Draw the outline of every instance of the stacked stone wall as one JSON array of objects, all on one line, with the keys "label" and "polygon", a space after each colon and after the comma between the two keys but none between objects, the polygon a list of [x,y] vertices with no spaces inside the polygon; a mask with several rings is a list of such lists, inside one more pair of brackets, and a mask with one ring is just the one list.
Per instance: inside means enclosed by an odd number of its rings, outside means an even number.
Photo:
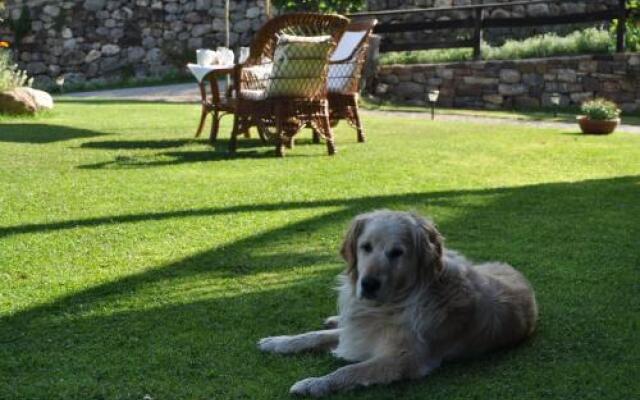
[{"label": "stacked stone wall", "polygon": [[625,112],[640,112],[640,54],[635,53],[609,55],[598,55],[512,61],[485,61],[441,64],[379,66],[376,93],[382,99],[425,106],[427,91],[434,89],[440,89],[439,105],[450,107],[465,107],[490,109],[507,108],[533,108],[551,106],[550,95],[555,92],[560,93],[562,106],[578,106],[582,101],[597,96],[605,97],[618,103]]},{"label": "stacked stone wall", "polygon": [[[66,82],[109,82],[131,77],[140,79],[159,76],[177,69],[183,71],[184,63],[195,58],[195,49],[203,47],[214,48],[225,43],[224,0],[7,0],[5,16],[17,21],[26,8],[29,16],[25,34],[20,39],[15,53],[19,65],[35,77],[36,85],[44,87],[53,85],[56,78],[64,75]],[[232,47],[247,45],[256,31],[266,20],[263,0],[233,0],[231,4],[231,26],[230,43]]]}]

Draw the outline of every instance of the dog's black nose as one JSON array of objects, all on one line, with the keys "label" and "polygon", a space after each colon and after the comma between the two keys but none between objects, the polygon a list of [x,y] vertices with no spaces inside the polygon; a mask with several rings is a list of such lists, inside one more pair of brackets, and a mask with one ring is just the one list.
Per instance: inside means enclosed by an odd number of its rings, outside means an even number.
[{"label": "dog's black nose", "polygon": [[381,285],[381,283],[378,279],[371,277],[364,277],[361,282],[362,291],[366,298],[374,295],[377,292]]}]

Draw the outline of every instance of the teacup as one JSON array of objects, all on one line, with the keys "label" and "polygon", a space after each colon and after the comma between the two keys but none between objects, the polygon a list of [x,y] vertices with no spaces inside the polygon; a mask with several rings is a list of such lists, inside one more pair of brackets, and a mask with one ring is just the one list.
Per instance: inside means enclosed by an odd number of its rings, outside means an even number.
[{"label": "teacup", "polygon": [[197,64],[202,66],[214,64],[218,61],[218,55],[215,51],[207,49],[197,49],[196,52],[197,60]]},{"label": "teacup", "polygon": [[231,49],[224,47],[218,47],[217,50],[218,55],[220,63],[226,65],[230,65],[234,63],[234,59],[235,59],[234,53]]},{"label": "teacup", "polygon": [[238,63],[242,64],[243,63],[247,60],[250,54],[250,48],[248,47],[240,47],[240,52],[238,58]]}]

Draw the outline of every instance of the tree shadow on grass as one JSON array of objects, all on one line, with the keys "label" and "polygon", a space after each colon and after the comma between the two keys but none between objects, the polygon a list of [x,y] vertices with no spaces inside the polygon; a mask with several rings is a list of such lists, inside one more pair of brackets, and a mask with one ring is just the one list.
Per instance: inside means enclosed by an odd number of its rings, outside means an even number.
[{"label": "tree shadow on grass", "polygon": [[[1,235],[46,232],[78,226],[100,226],[196,216],[251,213],[259,211],[290,211],[322,208],[313,216],[215,248],[157,268],[63,297],[53,302],[0,318],[0,359],[10,381],[0,388],[0,396],[31,398],[114,397],[232,398],[276,398],[284,396],[289,385],[299,378],[327,373],[338,365],[327,356],[284,358],[259,354],[253,345],[258,337],[317,328],[320,320],[335,308],[329,287],[341,264],[336,253],[345,226],[354,215],[374,208],[413,209],[433,216],[454,247],[479,260],[496,259],[512,263],[527,275],[537,292],[541,313],[540,325],[535,339],[520,349],[476,361],[447,365],[424,382],[398,385],[376,390],[380,398],[423,398],[426,389],[434,399],[470,396],[498,398],[508,392],[560,398],[594,396],[606,388],[610,397],[631,398],[630,387],[611,383],[631,381],[637,369],[631,366],[639,357],[632,321],[640,303],[637,293],[638,272],[637,241],[640,231],[640,176],[508,188],[422,193],[141,214],[16,227],[3,227]],[[335,246],[322,246],[300,253],[291,251],[333,236]],[[262,274],[279,277],[282,281],[261,280]],[[613,369],[601,367],[616,359]],[[291,272],[298,267],[311,273]]]},{"label": "tree shadow on grass", "polygon": [[143,149],[159,149],[178,148],[194,144],[204,144],[209,143],[204,139],[194,139],[180,139],[158,140],[130,140],[94,141],[82,143],[80,147],[83,148],[112,150]]},{"label": "tree shadow on grass", "polygon": [[[239,140],[239,148],[234,154],[228,153],[228,139],[218,139],[213,148],[197,151],[192,150],[160,152],[152,155],[118,155],[114,160],[91,164],[79,165],[78,169],[106,169],[129,168],[143,168],[167,166],[193,163],[223,161],[235,159],[248,159],[275,158],[274,145],[264,143],[256,138]],[[170,141],[163,140],[161,141],[129,141],[89,142],[85,143],[80,147],[87,148],[124,149],[153,149],[182,147],[194,141],[180,140]],[[286,153],[286,157],[315,157],[326,156],[326,154],[311,154],[297,153],[293,150]]]},{"label": "tree shadow on grass", "polygon": [[22,124],[3,124],[0,124],[0,142],[28,143],[37,144],[43,144],[74,139],[94,137],[108,135],[111,133],[104,132],[100,132],[84,129],[80,129],[66,126],[28,123]]}]

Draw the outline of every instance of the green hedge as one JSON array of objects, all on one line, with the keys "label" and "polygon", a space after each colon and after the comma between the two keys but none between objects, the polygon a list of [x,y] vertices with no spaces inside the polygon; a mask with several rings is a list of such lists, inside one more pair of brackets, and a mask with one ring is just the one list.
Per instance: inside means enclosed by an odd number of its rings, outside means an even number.
[{"label": "green hedge", "polygon": [[[489,60],[499,60],[520,59],[569,55],[604,53],[612,52],[614,48],[614,41],[612,36],[607,30],[592,28],[576,31],[567,36],[561,37],[553,33],[534,36],[521,41],[513,40],[507,40],[503,46],[493,47],[484,42],[482,46],[482,59]],[[472,49],[440,49],[406,52],[391,52],[383,54],[380,60],[381,64],[409,64],[450,62],[472,60]]]}]

